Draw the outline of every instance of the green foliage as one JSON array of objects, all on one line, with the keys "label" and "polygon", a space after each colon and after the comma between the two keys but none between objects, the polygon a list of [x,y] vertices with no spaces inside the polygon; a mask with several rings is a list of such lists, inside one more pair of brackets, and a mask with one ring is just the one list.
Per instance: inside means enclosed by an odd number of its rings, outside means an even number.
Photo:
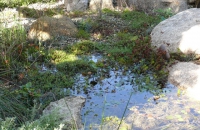
[{"label": "green foliage", "polygon": [[80,21],[79,21],[75,23],[79,30],[83,30],[89,33],[93,31],[93,30],[99,26],[98,22],[93,20],[89,18],[88,19]]},{"label": "green foliage", "polygon": [[15,128],[15,118],[7,118],[4,120],[0,120],[0,127],[1,125],[0,129],[3,130],[11,130]]},{"label": "green foliage", "polygon": [[95,73],[96,72],[96,68],[94,63],[93,61],[83,60],[79,59],[81,60],[77,60],[73,62],[67,62],[61,63],[57,65],[57,69],[62,72],[64,72],[72,76],[73,75],[74,77],[74,74],[79,73],[87,72],[91,72]]},{"label": "green foliage", "polygon": [[105,8],[105,10],[104,8],[102,12],[107,15],[112,16],[119,17],[120,15],[120,13],[116,11],[115,11]]},{"label": "green foliage", "polygon": [[159,20],[156,16],[154,17],[148,15],[144,13],[135,11],[130,11],[126,10],[122,12],[121,17],[123,19],[129,21],[131,21],[131,27],[132,29],[147,28],[148,26],[152,26],[151,25],[159,22]]},{"label": "green foliage", "polygon": [[[39,93],[45,94],[44,93],[48,92],[53,89],[58,88],[70,88],[73,84],[74,83],[72,78],[65,75],[67,75],[67,74],[60,72],[53,73],[48,71],[43,73],[38,72],[34,72],[29,74],[28,79],[29,77],[29,81],[31,81],[34,87],[34,88],[31,90],[35,92],[30,93],[34,96],[37,96]],[[37,95],[34,95],[34,93],[37,94]],[[42,85],[42,89],[41,87]]]},{"label": "green foliage", "polygon": [[[121,65],[130,66],[130,68],[132,68],[133,73],[140,75],[143,74],[145,75],[149,73],[152,73],[156,76],[152,76],[157,82],[148,82],[147,78],[143,79],[139,79],[143,82],[148,84],[147,85],[143,85],[139,87],[139,90],[151,90],[156,89],[155,86],[158,86],[158,83],[162,88],[167,78],[167,74],[164,70],[165,66],[166,66],[166,62],[162,57],[162,56],[155,51],[151,46],[150,38],[147,36],[133,36],[130,34],[121,32],[116,35],[115,39],[113,39],[108,43],[104,44],[104,50],[108,56],[109,60],[111,64],[115,64],[117,62]],[[135,83],[141,85],[141,82],[137,82]]]},{"label": "green foliage", "polygon": [[79,59],[78,58],[76,55],[70,53],[66,53],[66,51],[60,50],[54,50],[54,49],[50,51],[49,54],[49,58],[54,62],[52,63],[58,64],[64,62],[72,62]]},{"label": "green foliage", "polygon": [[170,8],[163,10],[164,9],[159,9],[155,11],[157,13],[161,20],[162,21],[172,16],[173,16],[173,14],[171,8]]},{"label": "green foliage", "polygon": [[86,39],[86,40],[90,38],[90,34],[84,30],[80,29],[82,30],[78,30],[78,33],[76,35],[77,38]]},{"label": "green foliage", "polygon": [[62,116],[55,111],[50,114],[41,116],[39,119],[33,121],[29,121],[23,122],[22,126],[18,127],[16,127],[17,125],[15,121],[16,119],[14,117],[10,118],[6,118],[5,120],[0,120],[0,125],[1,130],[11,130],[15,129],[20,130],[32,130],[34,129],[39,130],[43,130],[58,129],[62,129],[64,125],[65,124],[61,124],[59,120]]},{"label": "green foliage", "polygon": [[28,114],[29,116],[30,112],[28,108],[29,107],[27,103],[26,102],[22,102],[24,101],[18,99],[15,94],[13,94],[9,91],[5,89],[1,88],[0,89],[1,90],[0,97],[0,118],[4,120],[7,118],[5,117],[16,117],[16,121],[19,123],[20,123],[28,119]]},{"label": "green foliage", "polygon": [[95,52],[100,51],[98,44],[98,43],[93,42],[88,40],[80,42],[79,42],[72,45],[67,46],[66,49],[67,51],[74,54],[79,55],[83,54],[84,55],[90,54]]},{"label": "green foliage", "polygon": [[18,59],[21,54],[21,50],[24,43],[25,45],[26,39],[26,32],[24,28],[20,26],[16,26],[18,27],[8,28],[1,28],[0,31],[1,38],[0,43],[0,52],[1,50],[0,57],[0,68],[7,68],[7,69],[11,68]]}]

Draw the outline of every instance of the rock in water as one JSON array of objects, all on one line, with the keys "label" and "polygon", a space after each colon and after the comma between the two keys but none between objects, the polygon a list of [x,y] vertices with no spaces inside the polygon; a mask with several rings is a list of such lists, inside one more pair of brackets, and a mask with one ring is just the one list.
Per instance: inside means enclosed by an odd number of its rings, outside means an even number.
[{"label": "rock in water", "polygon": [[192,62],[180,62],[176,64],[169,68],[169,72],[168,81],[176,86],[182,90],[184,90],[186,95],[191,98],[200,101],[200,93],[199,95],[200,89],[200,65],[198,65]]}]

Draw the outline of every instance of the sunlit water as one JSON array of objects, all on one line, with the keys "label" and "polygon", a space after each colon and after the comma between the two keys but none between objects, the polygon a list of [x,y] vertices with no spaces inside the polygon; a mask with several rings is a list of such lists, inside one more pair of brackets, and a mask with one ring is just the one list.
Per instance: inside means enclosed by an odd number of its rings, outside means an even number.
[{"label": "sunlit water", "polygon": [[[130,111],[129,108],[130,108],[134,106],[140,107],[138,109],[142,108],[145,103],[150,102],[155,104],[158,103],[153,100],[153,94],[147,91],[139,92],[136,85],[133,82],[134,78],[134,74],[133,74],[129,71],[124,71],[123,69],[119,70],[113,70],[115,69],[109,71],[109,73],[107,77],[99,81],[97,76],[83,77],[85,76],[79,75],[77,76],[77,80],[75,85],[76,89],[73,93],[75,95],[80,95],[86,98],[86,102],[81,112],[82,117],[82,121],[85,125],[85,129],[89,129],[89,126],[92,126],[96,124],[101,124],[102,120],[104,117],[115,116],[119,118],[125,117]],[[98,62],[96,61],[101,58],[100,56],[96,57],[97,56],[92,56],[91,58],[94,62]],[[83,93],[85,92],[79,89],[84,88],[85,87],[90,87],[89,92]],[[165,90],[168,91],[175,89],[171,87]],[[91,83],[94,83],[92,82],[97,83],[94,87]]]},{"label": "sunlit water", "polygon": [[[142,92],[138,91],[138,87],[134,81],[137,76],[135,75],[129,70],[111,68],[110,71],[106,72],[102,75],[103,70],[99,70],[96,75],[92,75],[84,77],[81,73],[76,76],[76,81],[74,85],[74,90],[72,91],[72,95],[80,95],[86,98],[85,104],[81,111],[82,122],[84,123],[84,129],[89,130],[92,126],[92,130],[96,129],[100,129],[101,124],[103,118],[112,116],[119,118],[126,117],[125,122],[134,124],[132,129],[147,129],[146,127],[153,129],[156,128],[163,128],[167,127],[179,129],[180,127],[185,128],[200,128],[199,124],[200,120],[197,118],[200,116],[200,112],[198,108],[200,108],[200,104],[190,99],[184,95],[182,95],[182,92],[179,93],[177,88],[171,84],[167,84],[166,88],[162,90],[164,96],[155,101],[155,96],[151,93],[147,91]],[[44,72],[48,70],[54,73],[58,72],[55,68],[49,70],[45,65],[42,64],[40,72]],[[95,62],[96,62],[102,58],[99,54],[88,57]],[[132,118],[134,116],[139,117],[138,119]],[[181,117],[180,119],[176,117]],[[155,126],[150,126],[153,124]]]}]

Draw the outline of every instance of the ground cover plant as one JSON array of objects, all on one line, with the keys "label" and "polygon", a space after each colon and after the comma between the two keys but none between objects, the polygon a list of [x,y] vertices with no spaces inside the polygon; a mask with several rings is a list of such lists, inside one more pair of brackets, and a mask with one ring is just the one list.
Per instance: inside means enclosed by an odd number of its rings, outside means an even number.
[{"label": "ground cover plant", "polygon": [[[0,116],[2,129],[12,129],[17,128],[22,129],[26,127],[30,129],[36,127],[39,129],[52,129],[58,127],[57,118],[48,118],[51,124],[47,126],[47,117],[43,118],[38,116],[45,107],[52,101],[54,101],[71,94],[70,91],[73,90],[73,85],[75,81],[74,77],[78,74],[86,76],[94,75],[98,72],[106,73],[111,67],[116,69],[123,68],[126,70],[130,69],[132,73],[139,75],[145,75],[143,79],[138,78],[135,83],[139,86],[138,91],[148,90],[154,92],[165,86],[167,75],[165,68],[168,62],[153,48],[151,47],[149,34],[155,25],[163,19],[159,16],[150,16],[141,12],[125,10],[121,12],[113,11],[106,9],[103,12],[103,16],[113,17],[123,20],[129,24],[122,26],[117,24],[112,21],[107,21],[105,17],[94,19],[90,17],[83,21],[80,21],[75,23],[78,28],[78,32],[76,36],[81,41],[68,45],[61,49],[55,45],[55,47],[51,48],[45,46],[39,41],[34,42],[27,40],[27,31],[21,26],[10,28],[1,28],[0,33],[0,52],[0,83],[2,90],[0,94]],[[27,17],[35,18],[39,17],[37,10],[22,7],[20,11]],[[30,4],[30,1],[21,1],[17,4],[16,1],[10,1],[12,4],[3,1],[0,5],[2,7],[14,7],[26,4]],[[88,55],[94,54],[95,53],[101,53],[105,60],[95,62],[87,58]],[[51,16],[58,13],[63,13],[53,9],[44,11],[44,15]],[[84,15],[80,12],[75,12],[72,14],[68,14],[70,18]],[[101,35],[96,40],[93,36],[97,34]],[[156,82],[150,80],[150,73]],[[145,82],[147,86],[142,86],[140,82]],[[70,90],[66,92],[61,91],[64,89]],[[39,122],[44,120],[44,125]],[[118,31],[113,26],[113,25],[117,26]],[[91,89],[86,87],[85,90]],[[9,105],[5,105],[6,101]],[[15,119],[8,117],[13,117],[14,115]],[[27,119],[31,119],[27,123]]]}]

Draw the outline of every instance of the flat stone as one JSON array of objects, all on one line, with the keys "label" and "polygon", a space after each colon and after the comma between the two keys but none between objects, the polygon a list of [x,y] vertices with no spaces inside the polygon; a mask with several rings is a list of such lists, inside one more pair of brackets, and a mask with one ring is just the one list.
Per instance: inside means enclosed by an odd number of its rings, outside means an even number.
[{"label": "flat stone", "polygon": [[197,100],[200,100],[200,65],[198,65],[192,62],[180,62],[174,65],[170,68],[169,67],[169,72],[168,81],[176,86],[180,88],[185,89],[186,94],[190,97]]}]

